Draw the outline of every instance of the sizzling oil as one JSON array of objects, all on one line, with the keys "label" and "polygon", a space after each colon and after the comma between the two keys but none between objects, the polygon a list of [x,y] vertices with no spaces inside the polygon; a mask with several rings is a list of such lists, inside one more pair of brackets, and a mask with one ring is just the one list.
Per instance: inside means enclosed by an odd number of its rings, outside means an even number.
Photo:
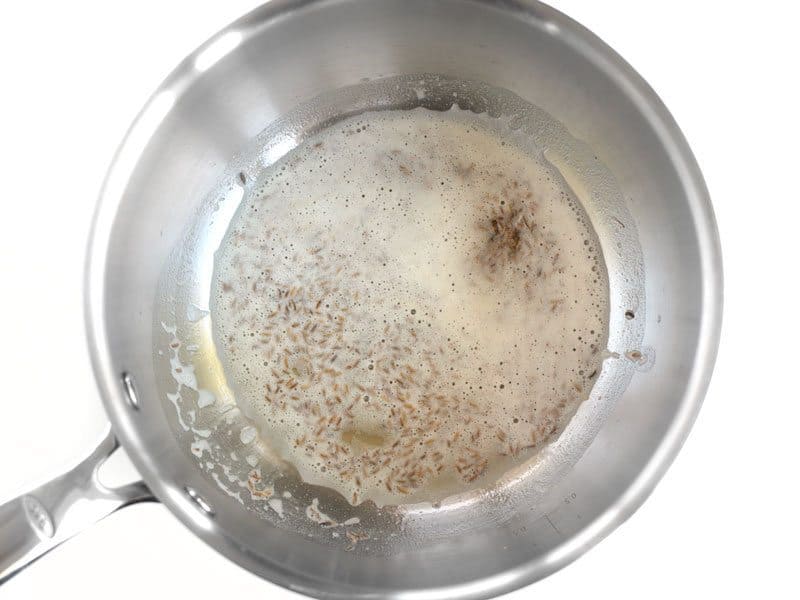
[{"label": "sizzling oil", "polygon": [[315,135],[271,167],[249,189],[215,257],[211,310],[214,333],[229,383],[245,413],[257,423],[262,441],[296,469],[304,481],[333,488],[354,504],[370,499],[381,505],[431,500],[490,484],[511,465],[528,458],[561,429],[588,394],[601,365],[601,351],[607,337],[608,286],[597,240],[577,201],[559,175],[526,140],[499,121],[456,109],[445,112],[418,110],[369,113],[345,120]]}]

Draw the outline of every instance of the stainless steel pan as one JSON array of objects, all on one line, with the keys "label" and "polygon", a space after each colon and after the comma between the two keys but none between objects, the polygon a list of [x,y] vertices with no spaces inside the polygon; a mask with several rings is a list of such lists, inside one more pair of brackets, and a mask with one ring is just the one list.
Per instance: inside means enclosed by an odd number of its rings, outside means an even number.
[{"label": "stainless steel pan", "polygon": [[[581,26],[548,7],[533,1],[403,0],[274,0],[226,28],[177,67],[143,109],[114,159],[97,210],[87,263],[86,298],[88,333],[96,376],[111,424],[107,438],[74,470],[0,507],[0,582],[83,528],[127,504],[157,498],[202,539],[236,563],[280,585],[320,598],[486,598],[526,585],[570,563],[620,524],[644,501],[680,448],[698,411],[714,363],[721,318],[721,261],[716,227],[701,174],[677,126],[651,89],[619,56]],[[246,481],[248,469],[265,467],[224,382],[208,331],[207,295],[211,256],[241,195],[246,176],[292,148],[309,132],[354,111],[413,106],[423,101],[438,109],[456,102],[476,111],[498,112],[533,105],[519,126],[536,138],[574,187],[599,235],[608,270],[612,296],[610,350],[597,390],[542,459],[476,502],[446,502],[440,507],[381,510],[345,505],[323,491],[285,479],[283,492],[268,506]],[[97,480],[97,470],[120,440],[144,481],[109,490]],[[314,497],[339,526],[320,528],[303,509]],[[193,390],[201,385],[214,389],[215,403],[209,407]],[[194,383],[176,376],[176,365],[193,371]],[[425,101],[413,91],[426,86]],[[343,524],[357,515],[359,526]]]}]

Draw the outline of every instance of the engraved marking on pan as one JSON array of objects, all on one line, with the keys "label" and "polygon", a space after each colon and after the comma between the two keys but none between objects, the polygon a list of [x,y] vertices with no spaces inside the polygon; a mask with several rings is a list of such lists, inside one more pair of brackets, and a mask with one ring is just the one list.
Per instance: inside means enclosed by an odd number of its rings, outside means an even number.
[{"label": "engraved marking on pan", "polygon": [[550,517],[549,515],[545,515],[544,517],[548,523],[558,535],[563,537],[562,533],[553,522]]},{"label": "engraved marking on pan", "polygon": [[42,503],[35,497],[31,495],[22,496],[22,504],[25,515],[28,521],[31,526],[41,538],[52,538],[55,533],[55,525],[49,513]]}]

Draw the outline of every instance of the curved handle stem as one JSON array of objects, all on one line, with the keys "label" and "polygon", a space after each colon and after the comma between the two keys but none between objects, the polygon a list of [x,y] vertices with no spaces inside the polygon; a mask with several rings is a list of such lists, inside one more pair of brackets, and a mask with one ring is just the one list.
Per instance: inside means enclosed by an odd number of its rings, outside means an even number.
[{"label": "curved handle stem", "polygon": [[62,475],[12,500],[0,505],[0,584],[5,582],[46,553],[92,524],[129,504],[155,499],[144,482],[136,482],[114,489],[105,488],[98,479],[98,469],[119,446],[109,426],[103,439],[92,453],[75,467]]}]

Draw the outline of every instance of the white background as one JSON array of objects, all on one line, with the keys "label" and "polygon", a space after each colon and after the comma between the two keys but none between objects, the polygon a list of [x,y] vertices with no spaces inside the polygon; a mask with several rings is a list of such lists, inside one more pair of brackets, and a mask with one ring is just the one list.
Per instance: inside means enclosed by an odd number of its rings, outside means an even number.
[{"label": "white background", "polygon": [[[574,598],[590,596],[623,598],[730,597],[798,598],[798,445],[795,441],[800,423],[797,350],[798,338],[798,160],[800,96],[796,88],[800,58],[795,3],[780,1],[716,3],[687,0],[653,3],[636,0],[552,0],[555,6],[585,24],[622,54],[656,89],[683,129],[706,176],[721,228],[726,276],[726,304],[722,343],[714,379],[696,426],[678,459],[646,504],[617,531],[573,565],[506,598]],[[105,421],[89,365],[82,316],[82,272],[85,244],[95,198],[111,155],[141,103],[180,59],[221,27],[257,5],[258,0],[203,2],[196,0],[88,0],[21,2],[0,3],[0,130],[0,264],[2,331],[0,350],[0,499],[7,499],[78,459],[100,434]],[[231,597],[300,598],[244,572],[197,540],[162,507],[153,503],[122,511],[57,550],[1,589],[4,600],[65,597],[138,599],[150,594],[196,598]]]}]

